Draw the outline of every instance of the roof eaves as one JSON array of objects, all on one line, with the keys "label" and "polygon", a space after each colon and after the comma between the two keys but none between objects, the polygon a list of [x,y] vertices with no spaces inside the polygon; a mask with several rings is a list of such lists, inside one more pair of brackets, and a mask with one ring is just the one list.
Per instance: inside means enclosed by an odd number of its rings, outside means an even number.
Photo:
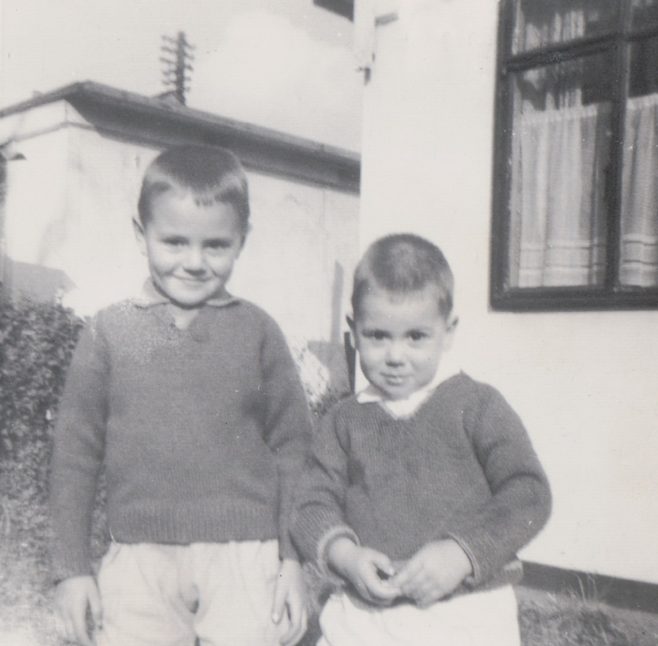
[{"label": "roof eaves", "polygon": [[272,129],[225,117],[201,110],[122,90],[94,82],[86,82],[77,84],[76,98],[87,99],[109,104],[188,125],[201,125],[250,139],[267,142],[278,147],[296,149],[322,157],[340,157],[359,162],[360,156],[355,152],[282,132]]},{"label": "roof eaves", "polygon": [[81,81],[41,94],[37,94],[29,99],[0,110],[0,118],[59,100],[66,100],[71,102],[86,101],[119,108],[192,126],[203,126],[274,146],[282,149],[295,150],[327,159],[342,159],[349,162],[359,163],[360,157],[358,153],[267,128],[224,117],[200,110],[127,91],[91,81]]},{"label": "roof eaves", "polygon": [[34,93],[30,98],[0,109],[0,118],[1,118],[33,108],[60,100],[67,99],[78,93],[87,82],[76,82],[44,93],[38,92]]}]

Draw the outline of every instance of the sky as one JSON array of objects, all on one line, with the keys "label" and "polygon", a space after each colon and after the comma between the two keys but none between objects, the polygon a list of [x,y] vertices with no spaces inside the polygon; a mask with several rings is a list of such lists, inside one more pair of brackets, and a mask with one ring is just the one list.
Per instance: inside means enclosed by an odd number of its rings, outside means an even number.
[{"label": "sky", "polygon": [[160,51],[163,35],[175,36],[181,30],[196,49],[188,106],[354,150],[359,150],[362,82],[352,52],[352,22],[314,6],[312,0],[0,0],[0,108],[34,96],[34,92],[44,92],[78,81],[90,80],[146,95],[162,93]]}]

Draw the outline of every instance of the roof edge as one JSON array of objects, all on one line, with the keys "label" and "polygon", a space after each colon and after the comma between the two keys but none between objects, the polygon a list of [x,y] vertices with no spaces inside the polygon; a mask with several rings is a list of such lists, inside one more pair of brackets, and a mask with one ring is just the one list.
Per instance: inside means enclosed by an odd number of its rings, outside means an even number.
[{"label": "roof edge", "polygon": [[279,147],[293,149],[354,163],[360,163],[360,154],[354,151],[290,134],[277,130],[244,122],[187,106],[175,104],[151,97],[88,80],[73,83],[44,93],[40,93],[21,102],[0,109],[0,118],[61,100],[86,100],[115,106],[141,113],[145,113],[175,120],[189,124],[212,126],[231,133],[266,141]]}]

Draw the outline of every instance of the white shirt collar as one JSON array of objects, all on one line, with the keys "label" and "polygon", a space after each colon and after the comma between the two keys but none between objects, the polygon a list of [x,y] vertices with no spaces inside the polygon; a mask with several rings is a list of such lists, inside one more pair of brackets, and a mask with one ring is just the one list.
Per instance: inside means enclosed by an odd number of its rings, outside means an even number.
[{"label": "white shirt collar", "polygon": [[388,400],[381,391],[371,384],[367,386],[356,395],[357,401],[362,404],[375,402],[381,404],[394,418],[403,418],[412,416],[440,384],[457,374],[461,371],[454,362],[447,362],[445,355],[440,362],[436,373],[431,381],[422,388],[410,394],[407,398],[396,400]]},{"label": "white shirt collar", "polygon": [[[142,287],[141,293],[131,299],[132,303],[142,308],[147,308],[159,305],[166,304],[170,302],[163,294],[158,291],[150,278],[145,281]],[[210,298],[203,304],[215,307],[223,307],[239,300],[230,294],[226,297],[222,298]]]}]

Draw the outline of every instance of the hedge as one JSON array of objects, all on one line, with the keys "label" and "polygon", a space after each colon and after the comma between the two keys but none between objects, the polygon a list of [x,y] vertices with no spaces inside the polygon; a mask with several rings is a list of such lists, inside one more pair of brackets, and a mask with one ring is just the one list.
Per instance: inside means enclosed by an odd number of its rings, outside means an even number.
[{"label": "hedge", "polygon": [[52,422],[63,387],[68,366],[83,323],[72,311],[58,305],[32,302],[25,300],[17,302],[0,302],[0,454],[12,454],[27,442],[49,439],[52,428]]}]

